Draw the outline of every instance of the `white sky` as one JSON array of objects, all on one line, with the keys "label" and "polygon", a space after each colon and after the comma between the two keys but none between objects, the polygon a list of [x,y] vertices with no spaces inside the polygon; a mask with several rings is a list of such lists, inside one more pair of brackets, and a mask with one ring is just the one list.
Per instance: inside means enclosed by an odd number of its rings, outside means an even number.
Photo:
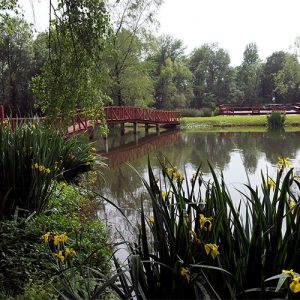
[{"label": "white sky", "polygon": [[300,0],[165,0],[165,4],[162,7],[159,16],[161,26],[160,33],[168,33],[179,39],[183,40],[189,52],[205,43],[218,42],[219,46],[228,50],[233,65],[240,64],[246,44],[253,41],[257,44],[260,57],[264,59],[275,51],[286,50],[293,44],[295,38],[300,35]]},{"label": "white sky", "polygon": [[[187,53],[190,53],[194,48],[206,43],[218,42],[219,46],[226,49],[230,54],[232,65],[240,65],[246,44],[254,41],[258,47],[260,58],[264,59],[275,51],[283,50],[287,51],[293,43],[295,38],[300,35],[300,0],[165,0],[160,10],[158,17],[161,26],[158,32],[160,34],[169,34],[182,40],[187,49]],[[42,30],[48,25],[48,0],[32,0],[35,6],[36,24],[37,30]],[[30,4],[31,0],[20,0],[20,3],[24,6],[26,18],[32,22],[32,12]]]}]

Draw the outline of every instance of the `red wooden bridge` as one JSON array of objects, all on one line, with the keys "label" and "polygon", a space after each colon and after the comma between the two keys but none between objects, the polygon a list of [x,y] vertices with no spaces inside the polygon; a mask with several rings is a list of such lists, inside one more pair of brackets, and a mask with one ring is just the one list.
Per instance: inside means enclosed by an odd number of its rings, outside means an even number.
[{"label": "red wooden bridge", "polygon": [[[160,126],[171,127],[175,127],[180,124],[181,119],[181,115],[179,112],[158,110],[143,108],[123,106],[112,106],[104,108],[104,113],[106,124],[120,124],[121,128],[121,134],[125,134],[125,123],[133,123],[135,133],[137,129],[137,124],[145,124],[145,130],[148,131],[149,126],[156,126],[156,130],[158,131]],[[74,121],[72,125],[68,127],[66,135],[71,136],[80,132],[89,130],[94,128],[94,124],[96,125],[100,125],[102,121],[99,118],[92,122],[88,120],[84,115],[79,114],[74,117]]]},{"label": "red wooden bridge", "polygon": [[275,111],[280,112],[287,114],[300,114],[300,103],[295,103],[297,104],[268,104],[260,105],[244,106],[240,106],[228,104],[223,104],[219,106],[221,116],[222,115],[265,115],[270,114]]},{"label": "red wooden bridge", "polygon": [[[158,110],[145,108],[122,106],[112,106],[104,108],[104,113],[106,124],[121,124],[121,134],[125,134],[125,123],[133,123],[135,132],[137,129],[137,124],[145,124],[145,129],[147,132],[150,126],[156,126],[156,130],[159,131],[159,126],[171,127],[175,127],[180,124],[181,119],[181,115],[179,112]],[[79,113],[74,116],[72,125],[67,128],[66,137],[70,137],[78,133],[87,131],[92,129],[96,126],[104,122],[99,119],[93,121],[89,120],[83,113]],[[35,118],[10,118],[4,115],[4,107],[0,104],[0,119],[2,123],[10,122],[13,129],[19,124],[21,124],[35,120]]]}]

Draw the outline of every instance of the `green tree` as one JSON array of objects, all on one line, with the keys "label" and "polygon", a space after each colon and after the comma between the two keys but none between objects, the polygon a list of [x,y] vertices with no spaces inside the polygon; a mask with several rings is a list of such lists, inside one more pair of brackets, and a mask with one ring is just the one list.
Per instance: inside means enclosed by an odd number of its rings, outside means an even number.
[{"label": "green tree", "polygon": [[13,17],[8,14],[0,16],[1,21],[0,32],[1,39],[0,40],[0,101],[14,113],[22,114],[32,112],[33,99],[29,89],[29,85],[31,78],[35,72],[33,43],[32,30],[30,25],[23,20],[17,17]]},{"label": "green tree", "polygon": [[151,54],[148,58],[148,60],[152,66],[151,75],[155,84],[155,106],[158,108],[166,108],[170,109],[178,107],[187,107],[189,104],[192,97],[192,74],[188,68],[186,63],[186,59],[184,55],[184,48],[181,40],[174,39],[170,36],[162,36],[160,39],[156,39],[154,47]]},{"label": "green tree", "polygon": [[110,46],[107,50],[103,60],[107,63],[109,86],[110,91],[109,93],[115,104],[120,105],[130,104],[149,105],[153,97],[153,86],[150,78],[148,74],[148,65],[145,61],[146,54],[149,42],[149,35],[156,22],[155,17],[156,13],[162,2],[161,0],[119,0],[117,1],[108,1],[108,10],[110,14],[113,30],[110,40]]},{"label": "green tree", "polygon": [[282,69],[277,72],[274,76],[275,87],[275,91],[282,97],[284,102],[294,102],[299,100],[300,92],[300,65],[295,54],[286,54]]},{"label": "green tree", "polygon": [[237,81],[239,89],[244,93],[244,97],[245,102],[249,103],[256,102],[260,93],[261,83],[261,79],[262,67],[261,63],[259,59],[257,47],[255,43],[251,43],[246,46],[243,56],[243,60],[242,65],[238,68]]},{"label": "green tree", "polygon": [[55,8],[50,0],[51,10],[51,17],[54,17],[50,24],[49,33],[49,58],[42,75],[38,75],[33,79],[32,86],[33,91],[36,97],[36,103],[49,118],[50,120],[54,120],[59,116],[66,117],[70,117],[75,109],[80,108],[92,111],[98,116],[102,109],[104,95],[102,91],[101,82],[101,69],[100,58],[108,36],[110,31],[107,14],[104,1],[92,0],[59,0]]},{"label": "green tree", "polygon": [[232,71],[232,79],[230,83],[229,90],[230,90],[229,95],[227,102],[231,104],[241,104],[244,100],[244,93],[239,87],[237,83],[237,68],[234,68]]},{"label": "green tree", "polygon": [[275,90],[275,75],[283,68],[284,60],[285,62],[286,53],[282,51],[278,51],[280,52],[275,52],[270,55],[267,59],[265,64],[263,65],[262,74],[262,96],[268,101],[270,101],[274,96],[277,100],[281,101],[280,96]]},{"label": "green tree", "polygon": [[193,84],[194,96],[192,105],[195,107],[199,107],[204,106],[213,107],[217,104],[224,103],[229,99],[230,91],[230,86],[232,81],[233,71],[230,65],[230,58],[228,53],[223,48],[219,48],[217,44],[205,44],[199,48],[194,50],[190,59],[190,69],[193,74],[194,80]]},{"label": "green tree", "polygon": [[191,83],[192,79],[192,75],[188,68],[179,62],[174,61],[173,62],[171,58],[167,58],[163,66],[161,67],[159,75],[156,82],[156,95],[155,99],[157,108],[165,108],[172,109],[178,107],[188,107],[189,103],[192,94]]},{"label": "green tree", "polygon": [[149,75],[149,68],[148,63],[144,60],[143,55],[144,45],[138,36],[132,36],[130,31],[124,29],[113,37],[109,47],[105,51],[102,60],[107,67],[108,73],[106,76],[106,86],[105,90],[112,100],[114,104],[121,105],[147,106],[153,102],[153,83]]}]

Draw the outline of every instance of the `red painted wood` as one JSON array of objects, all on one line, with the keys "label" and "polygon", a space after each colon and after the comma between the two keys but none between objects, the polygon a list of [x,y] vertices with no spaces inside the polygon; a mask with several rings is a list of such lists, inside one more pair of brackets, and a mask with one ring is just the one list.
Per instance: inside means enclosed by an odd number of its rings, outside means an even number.
[{"label": "red painted wood", "polygon": [[247,106],[236,106],[228,104],[224,104],[219,106],[221,116],[222,115],[264,115],[272,113],[274,111],[278,111],[283,112],[287,114],[299,114],[300,112],[300,107],[299,103],[296,103],[296,105],[272,104],[259,105]]},{"label": "red painted wood", "polygon": [[[175,126],[180,124],[181,119],[181,115],[179,112],[171,111],[166,111],[144,108],[133,107],[123,106],[112,106],[104,108],[104,114],[107,125],[108,124],[135,123],[150,124],[157,125],[155,124]],[[83,113],[79,113],[73,117],[73,123],[68,128],[66,135],[68,137],[72,135],[89,129],[94,127],[94,122],[90,122],[84,115]],[[2,121],[7,119],[11,124],[14,130],[18,124],[22,124],[27,122],[31,122],[35,120],[34,118],[5,118],[4,111],[4,107],[0,104],[0,117]],[[98,125],[102,122],[97,117],[95,124]]]},{"label": "red painted wood", "polygon": [[[164,111],[145,108],[132,107],[124,106],[111,106],[104,108],[104,112],[106,124],[119,124],[128,122],[129,123],[155,124],[175,126],[180,124],[181,119],[181,115],[179,112],[169,111]],[[66,136],[70,136],[93,127],[93,124],[86,119],[81,116],[82,115],[77,115],[77,118],[75,118],[75,123],[73,124],[68,129]],[[97,119],[95,124],[99,125],[101,120]]]}]

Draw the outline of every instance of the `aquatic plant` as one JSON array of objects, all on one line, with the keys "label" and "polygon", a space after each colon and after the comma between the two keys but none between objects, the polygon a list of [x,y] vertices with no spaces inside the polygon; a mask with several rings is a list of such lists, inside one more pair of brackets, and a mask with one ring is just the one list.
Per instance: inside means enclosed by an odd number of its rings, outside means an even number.
[{"label": "aquatic plant", "polygon": [[149,161],[148,170],[149,180],[142,179],[150,198],[152,209],[151,215],[145,215],[144,208],[145,199],[141,199],[141,216],[138,236],[135,243],[127,243],[130,254],[128,261],[129,276],[121,272],[122,267],[118,262],[116,266],[120,273],[120,280],[124,292],[129,298],[133,295],[140,299],[173,298],[246,298],[265,299],[269,297],[285,297],[289,290],[283,287],[277,289],[274,281],[268,279],[286,269],[292,268],[300,264],[300,253],[294,249],[299,249],[300,241],[300,213],[297,196],[291,192],[290,185],[295,184],[299,190],[300,184],[293,176],[292,169],[286,170],[288,158],[281,158],[278,163],[277,177],[271,180],[262,174],[262,183],[260,188],[246,184],[247,192],[240,192],[240,199],[232,199],[221,173],[219,177],[210,165],[211,181],[205,182],[199,169],[192,178],[187,178],[186,174],[181,174],[177,169],[162,162],[160,177],[155,176]]},{"label": "aquatic plant", "polygon": [[286,115],[281,113],[282,112],[272,112],[271,114],[267,116],[267,124],[269,129],[282,129],[284,126],[286,118]]},{"label": "aquatic plant", "polygon": [[71,181],[75,179],[77,175],[90,170],[95,158],[90,149],[89,145],[85,145],[79,142],[75,139],[66,140],[61,133],[50,128],[43,128],[38,124],[29,124],[12,128],[9,123],[7,126],[0,126],[0,218],[8,217],[15,213],[16,209],[19,208],[19,213],[26,211],[31,212],[36,211],[40,211],[44,209],[50,196],[53,185],[53,180],[62,180]]}]

